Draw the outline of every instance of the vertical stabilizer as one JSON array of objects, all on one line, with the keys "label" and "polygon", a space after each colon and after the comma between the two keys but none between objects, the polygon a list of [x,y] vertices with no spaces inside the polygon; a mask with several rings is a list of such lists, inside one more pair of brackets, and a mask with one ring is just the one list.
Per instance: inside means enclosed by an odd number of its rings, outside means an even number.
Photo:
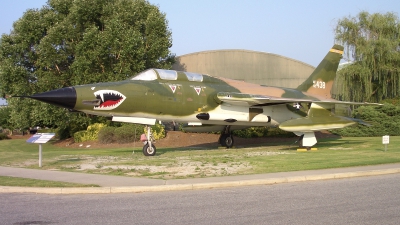
[{"label": "vertical stabilizer", "polygon": [[343,46],[338,45],[334,45],[327,54],[310,76],[309,78],[296,88],[301,91],[325,97],[326,98],[331,98],[331,91],[336,74],[337,69],[343,53]]}]

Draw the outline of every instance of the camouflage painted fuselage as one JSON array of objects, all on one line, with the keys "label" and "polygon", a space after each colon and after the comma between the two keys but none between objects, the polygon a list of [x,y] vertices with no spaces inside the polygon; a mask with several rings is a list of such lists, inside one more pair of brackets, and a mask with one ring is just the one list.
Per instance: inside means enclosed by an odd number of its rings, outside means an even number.
[{"label": "camouflage painted fuselage", "polygon": [[[265,95],[290,98],[316,98],[307,95],[298,90],[262,86],[239,81],[196,74],[203,79],[196,81],[190,81],[184,72],[178,72],[175,80],[161,79],[158,72],[164,70],[153,70],[158,78],[154,80],[128,80],[119,82],[91,84],[89,85],[75,86],[77,97],[76,103],[73,109],[90,114],[111,117],[155,118],[162,121],[168,121],[225,125],[258,126],[275,126],[284,121],[305,116],[304,112],[296,110],[291,104],[252,105],[244,104],[232,104],[220,101],[218,93],[243,93],[251,95]],[[210,118],[201,118],[207,113]]]},{"label": "camouflage painted fuselage", "polygon": [[303,141],[304,146],[313,146],[316,142],[314,131],[341,128],[355,123],[354,119],[335,114],[335,105],[342,104],[370,104],[366,103],[342,102],[331,98],[331,91],[343,50],[342,46],[334,45],[312,74],[296,89],[277,87],[268,87],[234,80],[187,72],[157,69],[149,69],[125,81],[82,85],[78,86],[63,88],[33,95],[28,97],[70,109],[96,115],[110,117],[114,121],[152,125],[158,120],[166,122],[171,121],[188,123],[193,126],[212,125],[231,129],[235,127],[266,126],[278,126],[282,129],[304,136]]}]

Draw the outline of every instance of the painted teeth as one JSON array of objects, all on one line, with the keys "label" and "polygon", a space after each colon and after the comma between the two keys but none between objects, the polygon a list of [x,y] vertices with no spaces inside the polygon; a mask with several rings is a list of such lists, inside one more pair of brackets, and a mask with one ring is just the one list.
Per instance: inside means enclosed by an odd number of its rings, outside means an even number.
[{"label": "painted teeth", "polygon": [[[96,98],[101,98],[101,102],[100,106],[95,106],[94,109],[101,110],[111,110],[117,108],[126,98],[123,94],[117,91],[113,90],[99,90],[93,93],[95,94]],[[114,103],[110,102],[113,101],[114,101]]]}]

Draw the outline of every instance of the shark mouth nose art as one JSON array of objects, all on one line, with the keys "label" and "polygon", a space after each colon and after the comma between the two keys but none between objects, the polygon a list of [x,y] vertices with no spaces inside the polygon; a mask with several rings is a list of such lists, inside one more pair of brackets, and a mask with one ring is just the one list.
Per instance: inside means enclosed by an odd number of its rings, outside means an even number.
[{"label": "shark mouth nose art", "polygon": [[111,110],[116,108],[120,105],[122,104],[122,103],[126,98],[123,94],[117,91],[113,90],[101,90],[94,92],[95,97],[96,95],[96,99],[100,100],[100,105],[93,108],[96,110]]}]

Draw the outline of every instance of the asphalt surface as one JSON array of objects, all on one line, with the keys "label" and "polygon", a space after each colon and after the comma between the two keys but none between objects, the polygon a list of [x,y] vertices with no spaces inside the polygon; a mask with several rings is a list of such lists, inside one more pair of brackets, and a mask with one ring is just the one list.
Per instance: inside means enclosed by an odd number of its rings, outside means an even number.
[{"label": "asphalt surface", "polygon": [[154,179],[92,174],[34,169],[17,168],[0,166],[0,176],[6,176],[47,180],[99,185],[100,187],[68,188],[46,188],[24,187],[16,187],[0,186],[0,193],[35,193],[58,194],[100,193],[126,193],[179,190],[190,190],[240,186],[263,185],[296,182],[347,178],[400,173],[400,163],[389,164],[370,166],[355,167],[331,169],[302,171],[263,174],[202,178],[164,180]]},{"label": "asphalt surface", "polygon": [[375,225],[379,224],[390,225],[398,225],[400,220],[400,194],[399,189],[400,173],[397,174],[306,182],[285,183],[277,185],[263,185],[183,191],[133,193],[115,194],[82,194],[56,195],[29,193],[6,193],[0,194],[0,224],[26,225],[31,224],[41,225],[84,224],[146,224],[181,225],[193,224],[197,225],[240,224],[285,225],[290,224],[303,225]]}]

